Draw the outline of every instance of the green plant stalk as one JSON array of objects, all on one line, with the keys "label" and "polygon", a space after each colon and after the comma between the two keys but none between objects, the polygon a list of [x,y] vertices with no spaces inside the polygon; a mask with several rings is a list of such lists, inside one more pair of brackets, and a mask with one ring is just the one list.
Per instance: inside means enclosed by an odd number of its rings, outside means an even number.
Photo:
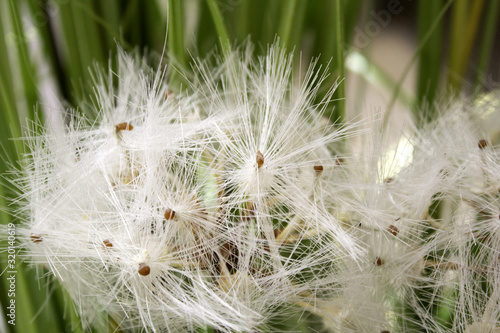
[{"label": "green plant stalk", "polygon": [[123,17],[121,21],[121,25],[124,35],[130,31],[130,35],[128,39],[132,44],[138,44],[140,37],[140,30],[133,26],[135,21],[137,23],[137,15],[140,10],[139,6],[140,0],[132,0],[122,5],[125,7]]},{"label": "green plant stalk", "polygon": [[91,17],[102,26],[105,28],[106,35],[105,36],[107,44],[107,49],[115,49],[115,45],[118,41],[122,42],[119,36],[120,23],[119,11],[120,7],[117,0],[108,0],[104,1],[97,1],[97,3],[100,8],[101,16],[93,15]]},{"label": "green plant stalk", "polygon": [[29,54],[26,42],[26,38],[22,24],[18,6],[20,2],[15,2],[11,0],[9,2],[11,15],[13,26],[13,31],[17,37],[17,51],[19,56],[18,61],[23,89],[24,95],[24,99],[27,105],[27,110],[23,110],[24,115],[30,119],[34,119],[34,110],[38,97],[37,95],[36,72],[28,55]]},{"label": "green plant stalk", "polygon": [[477,66],[475,82],[475,86],[477,91],[478,91],[485,79],[487,69],[489,65],[491,57],[491,53],[494,45],[494,39],[498,22],[500,11],[500,1],[496,0],[488,2],[488,8],[486,14],[484,28],[482,35],[483,36],[479,50],[479,56]]},{"label": "green plant stalk", "polygon": [[343,14],[344,25],[343,23],[344,29],[344,41],[351,41],[351,36],[354,30],[354,27],[362,9],[363,9],[363,5],[370,5],[360,0],[343,0],[343,8],[344,16]]},{"label": "green plant stalk", "polygon": [[294,25],[293,25],[299,2],[298,0],[291,0],[284,2],[278,31],[278,35],[280,38],[280,43],[282,46],[291,50],[293,46],[291,42],[292,38],[292,33]]},{"label": "green plant stalk", "polygon": [[253,0],[251,5],[249,0],[241,0],[241,4],[237,10],[237,16],[236,14],[237,21],[235,22],[236,28],[237,36],[240,41],[247,39],[250,30],[249,19],[252,13],[251,11],[251,7],[256,6],[256,2]]},{"label": "green plant stalk", "polygon": [[[65,45],[63,59],[61,59],[66,67],[66,73],[68,73],[68,82],[72,87],[71,91],[79,91],[80,85],[78,81],[83,75],[82,67],[81,65],[82,61],[79,59],[83,56],[80,54],[77,40],[78,36],[73,23],[73,17],[71,3],[59,3],[59,10],[62,29],[64,37],[64,41],[63,45]],[[82,96],[78,95],[71,99],[75,100]]]},{"label": "green plant stalk", "polygon": [[477,33],[482,12],[485,4],[484,0],[477,0],[469,3],[467,0],[456,0],[453,13],[452,34],[450,53],[450,70],[448,78],[453,94],[459,91],[466,75],[467,65],[469,62]]},{"label": "green plant stalk", "polygon": [[[167,43],[170,54],[173,56],[175,65],[176,65],[182,73],[187,68],[186,55],[183,30],[184,32],[183,6],[181,2],[174,0],[169,0],[168,5],[168,39]],[[170,81],[174,86],[178,86],[182,82],[181,77],[174,69],[170,73]]]},{"label": "green plant stalk", "polygon": [[[83,76],[83,81],[82,83],[84,86],[89,83],[91,78],[89,68],[97,61],[102,64],[107,62],[107,54],[105,57],[101,40],[96,23],[96,21],[89,17],[88,12],[93,12],[92,2],[82,2],[82,0],[77,0],[72,2],[72,10],[73,22],[77,38],[77,45],[80,58]],[[81,8],[85,8],[84,13],[86,15],[82,15]]]},{"label": "green plant stalk", "polygon": [[41,39],[40,42],[51,70],[55,78],[62,95],[66,100],[70,100],[68,83],[67,82],[67,74],[56,48],[56,43],[53,31],[51,25],[51,18],[48,13],[46,0],[28,0],[29,9],[32,15],[37,15],[43,19],[40,24],[35,24]]},{"label": "green plant stalk", "polygon": [[[442,40],[443,23],[440,19],[433,32],[429,38],[428,42],[423,45],[420,55],[419,60],[417,84],[417,102],[413,107],[420,111],[425,105],[430,108],[429,114],[433,114],[432,110],[434,105],[434,102],[438,94],[440,85],[441,70]],[[418,31],[419,39],[423,38],[428,32],[434,20],[438,17],[443,4],[443,0],[422,0],[418,2]],[[418,119],[419,122],[424,119]]]},{"label": "green plant stalk", "polygon": [[207,4],[209,8],[212,18],[214,24],[219,37],[219,41],[221,45],[224,54],[228,54],[231,50],[230,42],[228,33],[221,13],[217,4],[216,0],[207,0]]},{"label": "green plant stalk", "polygon": [[462,45],[465,34],[466,24],[468,16],[468,12],[469,0],[455,0],[452,10],[451,35],[450,39],[449,62],[448,85],[454,89],[458,89],[460,84],[461,77],[460,76],[460,61],[459,59],[462,55],[463,47]]},{"label": "green plant stalk", "polygon": [[[318,26],[318,42],[315,46],[315,53],[320,54],[326,60],[331,60],[329,71],[330,75],[326,82],[325,86],[330,87],[336,83],[339,79],[344,81],[345,75],[345,57],[344,53],[345,45],[344,39],[345,35],[344,26],[345,22],[343,18],[344,14],[344,0],[333,0],[335,1],[326,0],[321,7],[325,13],[319,13],[322,17],[321,25]],[[345,101],[345,89],[344,84],[342,81],[338,86],[333,96],[335,109],[327,115],[331,121],[343,122],[346,120]]]},{"label": "green plant stalk", "polygon": [[[344,78],[344,33],[343,26],[344,28],[343,14],[343,0],[334,0],[333,21],[335,25],[334,30],[335,41],[334,45],[336,45],[334,61],[334,65],[337,75],[342,81]],[[334,99],[337,100],[337,105],[335,109],[335,119],[330,119],[338,121],[341,123],[345,120],[345,84],[341,83],[335,92]]]},{"label": "green plant stalk", "polygon": [[257,13],[257,14],[263,16],[262,21],[262,25],[255,41],[257,43],[263,45],[268,45],[274,42],[277,36],[277,31],[279,30],[279,26],[280,22],[278,18],[280,16],[281,10],[282,1],[264,1],[259,9],[265,14]]},{"label": "green plant stalk", "polygon": [[[157,1],[146,1],[148,2],[143,2],[142,19],[144,23],[143,28],[142,42],[150,49],[160,53],[165,47],[167,26],[163,15],[158,7]],[[184,1],[177,1],[180,8],[181,8]],[[174,18],[183,22],[181,16]],[[182,29],[181,33],[185,29]]]}]

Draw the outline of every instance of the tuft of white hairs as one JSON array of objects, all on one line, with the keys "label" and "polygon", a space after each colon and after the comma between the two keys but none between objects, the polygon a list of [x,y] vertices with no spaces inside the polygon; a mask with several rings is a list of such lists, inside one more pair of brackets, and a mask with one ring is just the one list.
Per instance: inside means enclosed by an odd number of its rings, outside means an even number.
[{"label": "tuft of white hairs", "polygon": [[[404,136],[396,147],[386,147],[380,119],[369,121],[373,131],[361,131],[359,125],[333,125],[324,116],[332,101],[335,84],[319,102],[318,94],[328,74],[313,62],[301,77],[294,75],[292,56],[273,44],[264,56],[254,60],[251,44],[217,58],[215,67],[199,60],[194,66],[197,75],[183,92],[171,92],[167,70],[153,71],[139,61],[120,51],[117,72],[95,74],[94,102],[83,106],[85,116],[73,116],[63,131],[35,123],[26,141],[29,151],[14,183],[19,192],[14,213],[19,220],[19,244],[27,261],[48,270],[69,292],[86,328],[107,326],[110,322],[125,332],[185,332],[210,327],[222,332],[284,331],[279,325],[289,317],[330,332],[497,332],[499,323],[500,183],[500,154],[488,132],[499,111],[498,103],[472,105],[465,100],[446,106],[436,120]],[[363,142],[361,150],[354,142]]]}]

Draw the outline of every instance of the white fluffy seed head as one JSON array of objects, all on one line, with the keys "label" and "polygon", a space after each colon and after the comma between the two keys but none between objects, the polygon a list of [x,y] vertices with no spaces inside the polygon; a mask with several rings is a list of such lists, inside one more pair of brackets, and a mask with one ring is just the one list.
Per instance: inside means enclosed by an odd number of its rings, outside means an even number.
[{"label": "white fluffy seed head", "polygon": [[[442,302],[452,291],[459,304],[451,325],[454,330],[479,331],[495,327],[498,316],[498,254],[500,247],[498,191],[500,187],[500,162],[494,142],[481,127],[481,121],[452,107],[436,121],[413,133],[396,147],[386,148],[377,132],[368,133],[364,151],[350,145],[349,138],[360,134],[356,126],[346,125],[340,127],[324,121],[325,106],[332,100],[333,89],[318,103],[314,102],[327,74],[309,67],[297,85],[292,79],[292,57],[276,46],[270,47],[266,56],[254,61],[250,47],[227,54],[215,69],[198,61],[195,68],[199,72],[186,93],[171,92],[164,71],[153,73],[139,62],[120,52],[117,75],[96,75],[94,103],[87,112],[96,119],[75,116],[63,131],[35,128],[27,140],[30,152],[16,182],[19,192],[20,243],[30,261],[44,266],[61,281],[79,307],[85,325],[106,323],[98,314],[102,310],[124,329],[181,332],[209,326],[224,332],[271,330],[277,318],[310,312],[330,330],[350,332],[427,330],[444,331],[435,317],[429,318],[425,304],[435,298]],[[453,212],[436,221],[432,215],[439,201],[454,205]],[[401,145],[411,152],[400,159]]]}]

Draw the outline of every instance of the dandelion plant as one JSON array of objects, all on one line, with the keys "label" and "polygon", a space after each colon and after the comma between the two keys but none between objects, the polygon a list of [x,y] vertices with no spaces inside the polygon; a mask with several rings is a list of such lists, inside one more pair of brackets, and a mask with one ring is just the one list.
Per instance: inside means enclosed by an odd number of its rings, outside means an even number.
[{"label": "dandelion plant", "polygon": [[[1,252],[0,332],[51,332],[427,332],[500,333],[500,152],[498,148],[500,97],[496,90],[486,94],[475,84],[472,97],[460,92],[470,78],[478,84],[486,73],[493,44],[497,5],[456,0],[419,3],[416,51],[398,80],[371,61],[365,46],[355,46],[356,34],[379,32],[412,4],[390,0],[381,8],[365,6],[360,1],[322,0],[315,4],[298,1],[202,1],[97,2],[11,0],[1,5],[0,40],[0,107],[6,121],[2,123]],[[371,114],[347,109],[345,76],[349,70],[393,93],[388,112]],[[407,115],[413,114],[395,140],[389,132],[394,103],[406,103]],[[419,64],[416,93],[408,93],[401,85],[414,62]],[[448,67],[442,74],[441,43],[447,40],[446,15],[450,20]],[[479,44],[477,74],[466,67]],[[52,87],[58,108],[48,108],[47,86]],[[35,31],[41,50],[30,43],[28,31]],[[49,79],[42,79],[42,65],[48,66]],[[264,18],[260,26],[252,23],[257,13]],[[39,20],[26,25],[25,21],[36,14]],[[41,59],[32,59],[30,52],[41,52]]]}]

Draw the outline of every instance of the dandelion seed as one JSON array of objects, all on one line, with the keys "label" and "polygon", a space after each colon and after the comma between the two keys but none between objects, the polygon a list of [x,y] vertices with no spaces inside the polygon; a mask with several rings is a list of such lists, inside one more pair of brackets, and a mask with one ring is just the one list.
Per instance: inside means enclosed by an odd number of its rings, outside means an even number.
[{"label": "dandelion seed", "polygon": [[395,236],[397,236],[399,232],[399,230],[396,226],[392,225],[391,224],[388,228],[388,232]]},{"label": "dandelion seed", "polygon": [[43,239],[40,235],[31,234],[31,241],[34,243],[41,243]]},{"label": "dandelion seed", "polygon": [[106,239],[106,240],[103,241],[103,245],[105,248],[109,248],[113,247],[113,244],[110,242],[112,241],[110,241]]},{"label": "dandelion seed", "polygon": [[377,257],[375,261],[375,265],[377,266],[381,266],[383,263],[382,259],[379,257]]},{"label": "dandelion seed", "polygon": [[321,165],[316,165],[313,167],[315,172],[319,174],[320,173],[323,171],[324,167]]},{"label": "dandelion seed", "polygon": [[488,146],[488,142],[484,139],[481,139],[478,143],[478,147],[481,149],[483,149],[487,147]]},{"label": "dandelion seed", "polygon": [[150,267],[144,263],[140,263],[139,266],[138,273],[142,276],[146,276],[150,274]]},{"label": "dandelion seed", "polygon": [[261,168],[263,166],[264,162],[264,157],[262,153],[258,149],[256,156],[256,161],[258,168]]},{"label": "dandelion seed", "polygon": [[116,125],[115,126],[117,132],[118,132],[122,131],[127,130],[129,131],[133,129],[133,127],[130,123],[126,122],[123,122]]},{"label": "dandelion seed", "polygon": [[164,216],[166,220],[170,220],[174,219],[175,215],[175,211],[169,208],[165,210]]}]

